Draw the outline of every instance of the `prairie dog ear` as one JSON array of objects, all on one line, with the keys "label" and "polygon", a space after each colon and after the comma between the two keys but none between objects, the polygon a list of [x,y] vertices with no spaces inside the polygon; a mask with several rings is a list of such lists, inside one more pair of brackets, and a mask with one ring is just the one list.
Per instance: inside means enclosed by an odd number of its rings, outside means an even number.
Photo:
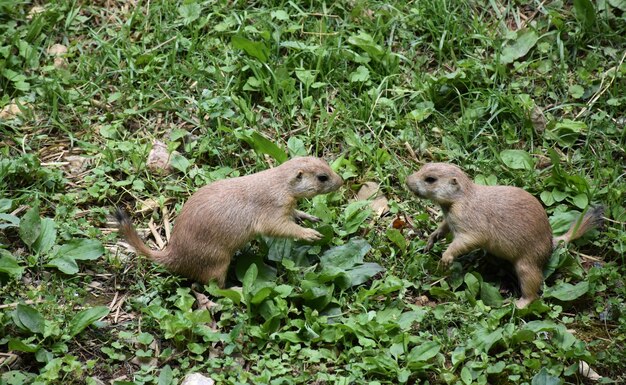
[{"label": "prairie dog ear", "polygon": [[303,171],[302,170],[298,170],[296,177],[297,180],[301,180],[303,175]]},{"label": "prairie dog ear", "polygon": [[458,183],[458,181],[456,177],[452,177],[454,178],[451,178],[450,183],[453,185],[457,185]]}]

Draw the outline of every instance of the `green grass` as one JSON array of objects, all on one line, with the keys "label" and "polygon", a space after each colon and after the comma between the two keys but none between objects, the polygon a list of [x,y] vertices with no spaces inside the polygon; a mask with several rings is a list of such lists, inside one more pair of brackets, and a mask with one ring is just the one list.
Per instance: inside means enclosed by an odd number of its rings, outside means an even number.
[{"label": "green grass", "polygon": [[[626,289],[623,277],[626,246],[625,171],[626,8],[618,1],[444,1],[392,2],[362,1],[329,3],[192,1],[86,2],[56,0],[39,3],[0,1],[0,109],[17,102],[21,113],[0,120],[0,384],[76,383],[169,384],[196,370],[226,384],[355,383],[508,384],[585,384],[576,369],[582,359],[607,379],[625,382]],[[118,245],[110,214],[115,205],[125,206],[141,229],[153,221],[163,239],[164,209],[175,224],[175,214],[194,191],[213,180],[256,172],[277,164],[282,153],[325,157],[347,181],[341,191],[300,203],[301,208],[323,219],[318,228],[330,238],[317,246],[258,238],[236,256],[228,282],[243,289],[197,288],[216,304],[209,309],[198,308],[188,283]],[[518,185],[542,200],[557,233],[590,204],[604,204],[608,221],[603,229],[554,254],[542,299],[523,312],[507,303],[519,295],[510,271],[477,252],[461,259],[447,272],[437,266],[446,241],[424,254],[425,240],[438,221],[430,202],[418,200],[403,186],[406,176],[426,161],[456,162],[480,183]],[[377,181],[390,202],[390,215],[380,218],[351,200],[365,181]],[[145,161],[154,139],[181,153],[170,176],[149,172]],[[57,67],[47,49],[54,44],[66,45],[65,66]],[[355,277],[359,268],[374,268],[376,262],[387,270],[363,282]],[[89,158],[82,168],[68,164],[71,156]],[[338,270],[332,252],[351,259]]]}]

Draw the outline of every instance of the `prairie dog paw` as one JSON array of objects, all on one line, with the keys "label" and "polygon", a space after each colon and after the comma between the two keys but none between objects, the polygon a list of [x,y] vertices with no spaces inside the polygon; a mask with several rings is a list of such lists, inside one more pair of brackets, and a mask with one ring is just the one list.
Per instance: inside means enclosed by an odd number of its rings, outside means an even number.
[{"label": "prairie dog paw", "polygon": [[532,301],[533,303],[534,298],[524,298],[522,297],[516,301],[516,306],[518,309],[522,309],[529,305]]},{"label": "prairie dog paw", "polygon": [[435,238],[432,236],[430,236],[427,241],[427,243],[425,247],[424,246],[424,251],[426,252],[430,251],[433,247],[435,242]]},{"label": "prairie dog paw", "polygon": [[441,259],[441,262],[444,267],[449,268],[452,263],[454,259],[455,258],[451,255],[444,253]]},{"label": "prairie dog paw", "polygon": [[309,242],[313,242],[319,240],[323,238],[323,235],[316,230],[309,228],[305,228],[303,232],[301,239]]}]

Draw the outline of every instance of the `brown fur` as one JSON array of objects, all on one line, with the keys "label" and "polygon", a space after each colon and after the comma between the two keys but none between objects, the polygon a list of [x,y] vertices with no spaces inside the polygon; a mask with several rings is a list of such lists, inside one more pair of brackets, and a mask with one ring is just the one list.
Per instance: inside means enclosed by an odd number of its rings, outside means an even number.
[{"label": "brown fur", "polygon": [[431,163],[425,165],[417,172],[408,177],[407,182],[409,189],[419,197],[432,200],[442,208],[444,220],[428,239],[426,250],[430,250],[436,241],[451,232],[454,238],[442,257],[442,263],[449,265],[456,257],[480,248],[491,254],[511,262],[516,270],[522,291],[522,297],[516,303],[519,308],[523,308],[537,298],[543,279],[543,268],[550,256],[554,247],[561,241],[568,242],[581,236],[601,223],[603,210],[600,206],[587,211],[583,217],[573,224],[567,233],[554,239],[545,210],[537,199],[527,192],[519,188],[510,186],[483,186],[475,184],[461,169],[454,165],[442,163]]},{"label": "brown fur", "polygon": [[298,225],[295,220],[319,221],[320,219],[295,209],[298,198],[307,198],[337,190],[342,184],[342,179],[323,160],[313,157],[301,157],[292,159],[275,168],[242,177],[220,180],[205,186],[192,195],[183,207],[176,221],[169,244],[163,251],[155,251],[147,247],[140,238],[127,215],[118,209],[119,232],[138,253],[146,256],[173,272],[203,283],[216,280],[220,287],[224,285],[228,267],[234,253],[257,235],[292,238],[308,241],[320,240],[322,236],[318,231]]}]

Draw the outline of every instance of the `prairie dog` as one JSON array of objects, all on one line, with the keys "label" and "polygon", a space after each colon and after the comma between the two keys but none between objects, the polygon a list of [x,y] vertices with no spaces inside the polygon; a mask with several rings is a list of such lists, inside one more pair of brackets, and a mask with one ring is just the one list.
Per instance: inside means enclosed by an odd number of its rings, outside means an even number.
[{"label": "prairie dog", "polygon": [[475,184],[458,166],[444,163],[429,163],[408,177],[406,182],[409,189],[419,197],[431,200],[439,205],[443,212],[444,220],[434,232],[429,236],[425,250],[430,250],[436,241],[450,232],[453,236],[453,240],[442,255],[442,263],[449,266],[456,257],[478,249],[482,249],[513,264],[521,286],[522,296],[516,303],[518,308],[523,308],[536,299],[543,279],[543,268],[553,250],[561,241],[570,242],[602,223],[603,207],[599,206],[591,209],[580,219],[572,224],[567,233],[558,237],[553,237],[547,214],[539,201],[523,189],[511,186],[484,186]]},{"label": "prairie dog", "polygon": [[119,225],[119,232],[138,253],[146,256],[175,273],[203,283],[216,280],[220,288],[224,285],[229,264],[234,253],[257,235],[292,238],[308,241],[320,240],[322,236],[318,231],[298,225],[296,221],[307,220],[318,222],[318,218],[296,209],[296,201],[301,198],[308,198],[337,190],[343,182],[340,176],[335,173],[325,161],[314,157],[297,157],[274,168],[245,176],[216,181],[201,188],[190,197],[183,207],[175,223],[169,245],[162,251],[150,250],[140,238],[127,214],[118,208],[116,215]]}]

